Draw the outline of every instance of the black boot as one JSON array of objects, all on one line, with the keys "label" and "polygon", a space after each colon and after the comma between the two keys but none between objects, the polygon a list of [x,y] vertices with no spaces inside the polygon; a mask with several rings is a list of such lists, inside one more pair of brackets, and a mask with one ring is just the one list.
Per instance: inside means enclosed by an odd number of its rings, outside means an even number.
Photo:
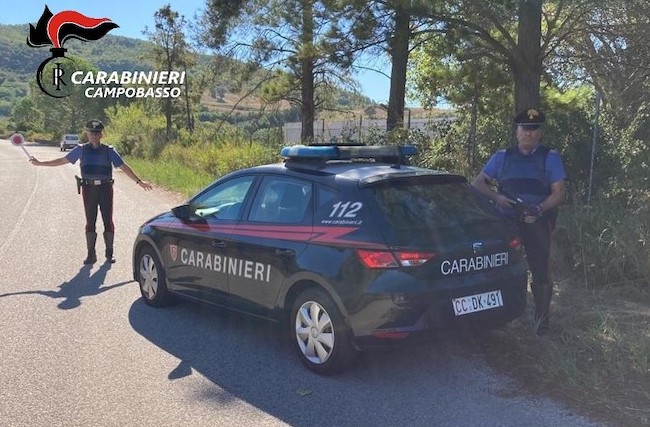
[{"label": "black boot", "polygon": [[103,234],[106,247],[105,255],[106,257],[106,262],[111,263],[115,263],[115,259],[113,255],[113,249],[114,233],[112,232],[104,232],[104,234]]},{"label": "black boot", "polygon": [[87,258],[82,262],[87,265],[95,263],[97,260],[95,249],[95,245],[97,237],[97,232],[86,232],[85,237],[86,235],[87,251]]},{"label": "black boot", "polygon": [[550,328],[549,311],[550,313],[550,305],[552,293],[552,285],[546,284],[537,284],[532,287],[535,304],[534,325],[534,329],[537,336],[544,336],[549,332]]}]

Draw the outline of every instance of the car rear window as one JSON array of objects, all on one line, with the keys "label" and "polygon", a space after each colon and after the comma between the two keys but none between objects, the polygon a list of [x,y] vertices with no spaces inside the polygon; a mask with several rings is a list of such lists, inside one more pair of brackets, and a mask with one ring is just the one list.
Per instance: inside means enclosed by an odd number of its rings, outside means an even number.
[{"label": "car rear window", "polygon": [[430,236],[431,232],[443,228],[454,228],[461,229],[473,224],[500,220],[495,210],[476,194],[466,182],[440,177],[419,177],[409,179],[385,180],[368,187],[366,191],[370,191],[380,211],[390,227],[391,241],[396,244],[408,245],[419,241],[421,236]]}]

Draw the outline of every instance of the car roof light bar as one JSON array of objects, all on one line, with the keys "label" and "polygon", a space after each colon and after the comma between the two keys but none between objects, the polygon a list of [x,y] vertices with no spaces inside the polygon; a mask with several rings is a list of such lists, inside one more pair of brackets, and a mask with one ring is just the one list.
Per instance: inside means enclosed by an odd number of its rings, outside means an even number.
[{"label": "car roof light bar", "polygon": [[282,148],[280,154],[282,157],[296,160],[300,159],[311,160],[346,160],[362,158],[384,159],[389,158],[399,158],[407,156],[413,156],[418,153],[417,149],[414,145],[392,146],[339,146],[335,145],[323,146],[315,146],[295,145]]}]

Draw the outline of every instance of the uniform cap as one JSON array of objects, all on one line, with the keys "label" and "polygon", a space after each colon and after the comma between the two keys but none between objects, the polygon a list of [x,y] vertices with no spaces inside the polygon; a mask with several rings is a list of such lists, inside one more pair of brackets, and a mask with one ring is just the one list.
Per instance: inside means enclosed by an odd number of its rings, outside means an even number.
[{"label": "uniform cap", "polygon": [[543,123],[545,122],[545,115],[540,111],[536,109],[531,108],[518,113],[514,120],[514,123],[519,126],[533,127],[537,128]]},{"label": "uniform cap", "polygon": [[94,119],[89,121],[88,121],[85,126],[86,130],[89,131],[93,132],[91,131],[99,132],[103,130],[104,129],[104,125],[100,120]]}]

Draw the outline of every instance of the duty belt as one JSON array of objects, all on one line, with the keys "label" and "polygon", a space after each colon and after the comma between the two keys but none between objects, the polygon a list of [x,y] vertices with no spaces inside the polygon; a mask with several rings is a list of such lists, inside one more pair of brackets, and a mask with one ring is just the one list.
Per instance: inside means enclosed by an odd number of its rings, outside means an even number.
[{"label": "duty belt", "polygon": [[81,180],[81,184],[84,185],[90,185],[97,186],[105,184],[113,184],[115,180],[111,179],[86,179],[82,178]]}]

